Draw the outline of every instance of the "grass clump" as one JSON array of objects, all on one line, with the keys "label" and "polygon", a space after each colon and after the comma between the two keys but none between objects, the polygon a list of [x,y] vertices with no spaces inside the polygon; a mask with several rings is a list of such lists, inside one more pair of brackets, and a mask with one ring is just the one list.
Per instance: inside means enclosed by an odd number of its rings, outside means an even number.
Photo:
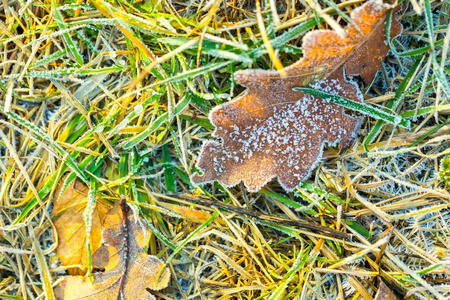
[{"label": "grass clump", "polygon": [[[397,295],[406,299],[445,299],[449,293],[450,224],[448,183],[449,123],[449,4],[441,1],[404,1],[399,18],[404,27],[404,33],[391,44],[391,53],[372,84],[358,83],[364,91],[367,104],[410,120],[413,129],[409,130],[367,117],[355,146],[343,154],[330,147],[326,149],[322,163],[315,169],[311,178],[288,195],[274,181],[257,193],[248,193],[243,186],[228,188],[217,183],[203,187],[193,187],[190,181],[202,142],[210,137],[214,128],[207,117],[212,108],[239,95],[245,89],[232,81],[234,71],[249,68],[275,69],[279,63],[287,66],[302,56],[301,37],[310,30],[341,27],[348,21],[348,15],[361,3],[353,1],[264,1],[258,13],[252,1],[68,1],[44,0],[35,2],[7,1],[0,6],[1,55],[0,108],[0,299],[52,299],[52,288],[66,272],[55,254],[57,245],[50,213],[59,184],[64,191],[76,178],[90,188],[91,202],[99,197],[113,203],[122,197],[135,206],[152,232],[147,251],[166,261],[173,278],[169,287],[154,294],[164,299],[371,299],[376,295],[379,280],[383,280]],[[294,225],[303,222],[353,236],[351,240]],[[263,20],[267,37],[273,50],[268,53],[257,18]]]}]

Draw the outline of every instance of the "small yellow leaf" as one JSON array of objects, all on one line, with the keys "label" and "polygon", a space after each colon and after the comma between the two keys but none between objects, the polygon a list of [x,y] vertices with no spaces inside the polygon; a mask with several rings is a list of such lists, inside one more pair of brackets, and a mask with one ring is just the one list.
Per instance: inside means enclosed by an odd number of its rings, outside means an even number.
[{"label": "small yellow leaf", "polygon": [[[87,200],[88,187],[78,181],[74,181],[62,194],[55,202],[52,214],[56,218],[55,225],[58,236],[58,244],[57,253],[61,261],[65,265],[79,265],[82,267],[69,268],[68,271],[70,275],[83,275],[87,272],[88,260],[88,256],[86,244],[86,228],[82,213],[83,213],[86,206]],[[90,237],[90,241],[92,252],[96,251],[100,245],[102,237],[101,238],[102,225],[109,207],[98,200],[93,213]],[[56,195],[59,195],[62,187],[62,183],[56,191]]]}]

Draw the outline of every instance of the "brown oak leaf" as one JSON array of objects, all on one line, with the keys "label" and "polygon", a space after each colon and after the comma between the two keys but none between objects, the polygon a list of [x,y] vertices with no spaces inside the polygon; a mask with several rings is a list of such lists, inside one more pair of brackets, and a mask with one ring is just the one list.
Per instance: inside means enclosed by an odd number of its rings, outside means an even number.
[{"label": "brown oak leaf", "polygon": [[[248,88],[247,92],[241,97],[212,109],[209,118],[216,128],[213,134],[220,141],[206,141],[202,147],[197,166],[204,174],[194,174],[191,178],[194,184],[212,182],[217,180],[228,186],[233,186],[242,180],[249,191],[255,192],[276,176],[282,187],[288,191],[294,189],[304,178],[308,176],[321,157],[325,141],[332,145],[341,142],[341,149],[352,145],[363,119],[346,115],[342,107],[301,92],[293,91],[293,88],[310,86],[357,101],[362,102],[362,94],[355,83],[346,78],[346,75],[360,75],[366,82],[373,79],[389,49],[385,32],[385,20],[387,13],[394,7],[379,0],[372,0],[352,11],[351,16],[352,22],[346,28],[346,34],[344,38],[329,30],[317,30],[306,34],[303,39],[303,58],[294,64],[284,69],[284,76],[276,71],[252,70],[239,71],[235,73],[235,80]],[[397,20],[392,20],[390,37],[398,36],[403,28]]]},{"label": "brown oak leaf", "polygon": [[[88,256],[86,244],[86,227],[83,218],[83,214],[87,201],[88,187],[78,181],[73,181],[56,200],[53,207],[52,216],[56,218],[54,223],[58,236],[58,241],[57,254],[64,266],[75,265],[79,265],[80,267],[69,268],[68,271],[70,275],[83,275],[87,273],[88,260]],[[91,247],[93,253],[100,247],[102,236],[101,238],[102,226],[109,207],[104,204],[100,201],[97,201],[92,217],[92,224],[89,238]],[[55,194],[60,195],[62,184],[56,190]]]},{"label": "brown oak leaf", "polygon": [[68,276],[56,286],[54,291],[56,299],[94,299],[99,300],[122,299],[156,299],[146,288],[159,290],[167,286],[170,280],[170,271],[164,267],[163,263],[158,257],[146,254],[143,250],[146,243],[145,236],[145,229],[141,227],[128,211],[125,201],[121,200],[120,204],[118,203],[108,212],[104,221],[102,235],[104,244],[92,255],[92,264],[105,270],[95,274],[93,283],[89,278],[82,276]]}]

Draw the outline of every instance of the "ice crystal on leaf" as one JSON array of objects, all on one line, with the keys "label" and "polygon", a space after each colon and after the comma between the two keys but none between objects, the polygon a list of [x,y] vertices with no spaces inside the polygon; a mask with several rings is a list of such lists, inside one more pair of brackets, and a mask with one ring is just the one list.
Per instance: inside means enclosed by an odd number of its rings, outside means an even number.
[{"label": "ice crystal on leaf", "polygon": [[[326,92],[336,94],[359,102],[363,101],[361,93],[355,84],[346,79],[345,75],[360,75],[366,81],[371,81],[374,77],[389,49],[386,39],[385,28],[385,20],[387,13],[394,7],[379,0],[372,0],[351,12],[353,23],[346,26],[346,34],[343,39],[336,32],[328,30],[317,30],[306,34],[303,40],[304,57],[294,64],[284,69],[283,77],[278,71],[248,70],[236,72],[235,81],[249,88],[244,96],[217,107],[211,111],[210,118],[216,129],[213,136],[220,138],[221,142],[207,141],[203,145],[197,165],[204,175],[194,174],[191,180],[196,184],[210,182],[217,180],[228,186],[233,186],[242,180],[249,191],[257,191],[275,176],[285,190],[292,190],[308,175],[321,157],[325,141],[334,144],[341,142],[342,149],[351,145],[363,119],[346,115],[342,107],[300,92],[292,91],[296,87],[313,86]],[[401,25],[394,19],[391,25],[391,37],[397,36],[401,31]]]}]

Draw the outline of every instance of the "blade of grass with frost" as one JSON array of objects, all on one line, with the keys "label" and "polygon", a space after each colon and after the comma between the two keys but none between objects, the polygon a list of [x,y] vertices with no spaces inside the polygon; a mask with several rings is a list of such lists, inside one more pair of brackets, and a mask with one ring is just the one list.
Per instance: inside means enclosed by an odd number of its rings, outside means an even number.
[{"label": "blade of grass with frost", "polygon": [[[80,135],[75,136],[71,135],[68,140],[67,143],[71,143],[75,144],[80,143],[80,147],[82,147],[86,145],[88,141],[81,141],[84,139],[96,133],[103,132],[105,127],[109,125],[117,116],[120,111],[121,110],[116,111],[101,122],[91,128]],[[84,125],[84,129],[81,128],[77,131],[84,131],[87,126],[87,123],[85,127]],[[117,140],[117,138],[111,141],[111,145],[113,145]]]},{"label": "blade of grass with frost", "polygon": [[74,10],[81,9],[90,10],[94,10],[95,8],[95,6],[86,4],[70,3],[58,7],[59,10]]},{"label": "blade of grass with frost", "polygon": [[[170,23],[172,26],[181,29],[182,27],[187,25],[193,27],[198,27],[198,23],[195,19],[191,18],[183,17],[178,14],[173,14],[161,12],[156,12],[158,13],[153,13],[152,16],[156,19],[161,22],[158,18],[164,20],[167,24],[167,20],[173,20]],[[216,34],[220,34],[221,32],[210,27],[206,27],[205,29],[207,33]]]},{"label": "blade of grass with frost", "polygon": [[[32,132],[42,140],[48,142],[50,146],[57,150],[58,153],[63,156],[66,161],[65,163],[77,174],[77,176],[87,184],[88,184],[87,178],[79,168],[76,163],[70,155],[57,143],[44,132],[39,128],[32,123],[24,119],[20,116],[12,112],[5,112],[1,106],[0,110],[9,117],[19,124],[23,126]],[[38,140],[35,141],[39,142]]]},{"label": "blade of grass with frost", "polygon": [[[87,273],[87,277],[92,280],[92,250],[91,246],[90,237],[92,227],[92,223],[93,215],[97,199],[96,200],[96,196],[98,189],[98,183],[95,178],[91,178],[90,181],[86,207],[83,213],[83,220],[85,224],[86,228],[86,242],[85,246],[87,251],[88,259]],[[96,175],[100,175],[98,171]]]},{"label": "blade of grass with frost", "polygon": [[[119,21],[114,19],[96,18],[92,18],[90,19],[78,20],[67,22],[65,23],[68,29],[66,30],[60,30],[56,32],[50,33],[47,36],[49,37],[42,37],[37,39],[33,41],[33,43],[53,37],[58,36],[67,31],[74,31],[86,27],[92,30],[96,31],[100,30],[96,27],[90,25],[107,26],[115,26],[119,25]],[[3,43],[18,39],[22,39],[27,37],[32,36],[38,33],[42,33],[44,29],[49,30],[58,28],[57,24],[53,24],[37,25],[34,31],[22,34],[9,39],[2,42]]]},{"label": "blade of grass with frost", "polygon": [[[208,35],[209,36],[205,36],[202,42],[202,50],[201,52],[205,51],[221,49],[230,52],[234,54],[238,54],[242,51],[248,51],[248,46],[244,44],[240,43],[235,43],[224,39],[216,40],[216,37]],[[167,45],[176,46],[180,46],[187,43],[191,39],[184,37],[162,37],[157,39],[158,42]],[[192,46],[189,48],[196,51],[192,55],[195,55],[198,53],[198,46]]]},{"label": "blade of grass with frost", "polygon": [[153,164],[149,166],[149,160],[151,157],[151,152],[144,153],[140,152],[135,149],[131,152],[134,158],[132,162],[132,167],[131,171],[134,176],[139,176],[144,174],[149,173],[154,170],[161,167],[164,167],[165,163],[159,164],[153,165]]},{"label": "blade of grass with frost", "polygon": [[301,238],[298,232],[294,229],[287,226],[276,224],[271,223],[266,221],[256,220],[258,219],[253,219],[254,222],[258,224],[263,225],[278,231],[282,233],[286,234],[293,238],[297,239],[301,239]]},{"label": "blade of grass with frost", "polygon": [[[59,178],[58,174],[62,174],[63,173],[67,170],[67,166],[66,165],[62,165],[60,171],[54,174],[48,179],[46,180],[45,184],[38,192],[39,198],[43,199],[52,191],[59,180]],[[21,211],[21,212],[17,218],[13,221],[13,225],[15,225],[22,221],[28,214],[37,204],[39,204],[38,200],[34,197],[29,200],[27,204]]]},{"label": "blade of grass with frost", "polygon": [[179,117],[184,120],[189,122],[190,123],[195,124],[208,129],[213,130],[215,127],[211,122],[206,119],[201,119],[199,118],[193,119],[191,116],[187,115],[180,114]]},{"label": "blade of grass with frost", "polygon": [[63,194],[74,180],[77,177],[73,176],[67,176],[64,180],[61,187],[60,192],[57,196],[56,194],[56,199],[62,198]]},{"label": "blade of grass with frost", "polygon": [[173,218],[184,219],[188,218],[182,214],[174,211],[165,207],[160,206],[152,204],[144,203],[140,203],[139,205],[144,208],[149,209],[154,213],[160,213]]},{"label": "blade of grass with frost", "polygon": [[178,177],[187,185],[192,188],[194,188],[194,187],[191,182],[190,179],[189,175],[182,169],[176,166],[173,166],[172,171],[173,169],[174,174]]},{"label": "blade of grass with frost", "polygon": [[[409,148],[413,147],[417,145],[424,140],[429,136],[431,135],[444,126],[450,123],[450,118],[443,123],[440,124],[436,126],[431,130],[427,133],[419,138],[413,143],[409,146],[408,146]],[[449,108],[450,110],[450,107]]]},{"label": "blade of grass with frost", "polygon": [[91,41],[89,38],[84,35],[83,31],[79,30],[78,30],[74,32],[76,33],[76,34],[85,45],[92,51],[94,55],[98,55],[100,52]]},{"label": "blade of grass with frost", "polygon": [[295,88],[292,90],[303,92],[309,94],[351,110],[356,111],[373,118],[378,120],[382,120],[388,123],[408,129],[412,129],[412,123],[408,120],[404,119],[400,116],[387,113],[382,110],[363,103],[356,102],[354,101],[340,96],[327,93],[309,88]]},{"label": "blade of grass with frost", "polygon": [[[143,131],[134,137],[128,140],[122,147],[125,151],[135,146],[148,137],[152,133],[160,127],[161,127],[164,122],[168,121],[168,112],[165,112],[160,116],[151,124]],[[173,116],[178,115],[190,102],[190,97],[186,96],[174,107]]]},{"label": "blade of grass with frost", "polygon": [[[405,92],[400,95],[397,100],[398,101],[400,102],[408,96],[419,90],[424,84],[427,86],[433,81],[437,78],[436,77],[434,74],[433,76],[427,79],[425,83],[421,82],[417,83],[417,84],[410,88]],[[428,93],[432,92],[434,89],[434,87],[429,87],[431,88],[426,89],[425,94]]]},{"label": "blade of grass with frost", "polygon": [[104,15],[109,18],[119,20],[125,24],[152,32],[156,33],[170,35],[174,35],[178,33],[166,29],[158,25],[157,18],[151,18],[145,19],[125,12],[117,8],[113,5],[105,1],[101,0],[91,0],[90,2]]},{"label": "blade of grass with frost", "polygon": [[[422,55],[428,52],[431,48],[431,46],[426,46],[412,50],[403,52],[395,52],[394,54],[397,56],[402,57],[406,57]],[[442,45],[444,42],[444,40],[438,40],[440,41],[436,41],[435,46]],[[391,50],[393,49],[391,45]]]},{"label": "blade of grass with frost", "polygon": [[205,66],[190,70],[168,78],[164,80],[152,84],[148,87],[150,88],[162,85],[169,83],[172,83],[184,80],[187,80],[197,76],[212,72],[213,71],[224,67],[234,62],[232,61],[227,60],[222,62],[215,63]]},{"label": "blade of grass with frost", "polygon": [[401,115],[403,118],[407,118],[425,115],[430,113],[439,112],[450,110],[450,104],[443,104],[445,105],[432,106],[424,107],[417,110],[416,109],[403,112]]},{"label": "blade of grass with frost", "polygon": [[[303,181],[302,181],[297,189],[301,188],[306,190],[311,193],[314,193],[320,196],[322,196],[326,199],[340,203],[352,206],[359,206],[362,204],[356,203],[350,203],[332,194],[314,186],[313,184]],[[295,194],[298,191],[294,191]]]},{"label": "blade of grass with frost", "polygon": [[410,153],[417,150],[421,148],[420,146],[415,146],[417,147],[402,147],[398,148],[395,150],[386,150],[372,151],[367,153],[368,157],[379,158],[385,158],[389,157],[394,158],[398,157],[398,156],[406,153]]},{"label": "blade of grass with frost", "polygon": [[[231,60],[238,62],[251,63],[253,60],[248,57],[241,49],[233,49],[229,46],[225,47],[229,50],[219,49],[224,45],[217,42],[211,41],[203,41],[202,44],[201,55],[210,55],[214,57]],[[165,38],[158,39],[159,42],[171,45],[177,46],[181,46],[190,40],[189,39],[180,37],[171,37]],[[189,49],[195,50],[195,56],[198,49],[197,45],[192,45]],[[236,50],[236,52],[230,51],[232,50]],[[185,51],[190,53],[193,51]]]},{"label": "blade of grass with frost", "polygon": [[[417,68],[421,64],[422,60],[416,60],[416,61],[407,74],[397,89],[395,93],[394,99],[390,100],[387,104],[386,107],[391,110],[395,110],[399,105],[401,101],[404,97],[400,98],[409,83],[409,81],[416,72]],[[364,140],[363,144],[367,146],[368,144],[372,143],[374,139],[378,136],[381,131],[384,121],[382,120],[378,120],[370,132]]]},{"label": "blade of grass with frost", "polygon": [[[78,64],[80,66],[84,65],[83,57],[81,55],[78,50],[78,46],[72,39],[69,31],[65,31],[63,34],[63,37],[67,47],[75,60]],[[54,18],[59,29],[62,30],[66,30],[68,29],[63,17],[60,11],[57,7],[56,4],[56,0],[52,0],[52,5]]]},{"label": "blade of grass with frost", "polygon": [[[82,28],[91,27],[89,24],[79,24],[81,25],[73,26],[69,26],[68,25],[66,29],[61,29],[55,32],[49,33],[47,35],[47,33],[40,37],[24,45],[24,47],[28,47],[33,45],[34,44],[39,42],[48,40],[62,35],[64,37],[65,34],[70,35],[69,33],[75,31],[82,29]],[[24,35],[16,36],[5,41],[4,43],[13,41],[19,39],[19,37],[22,38],[34,35],[32,34],[22,34]],[[43,31],[41,30],[37,30],[36,33],[41,32]],[[59,28],[55,25],[53,29]],[[52,29],[50,25],[47,29]],[[2,43],[0,43],[1,47]]]},{"label": "blade of grass with frost", "polygon": [[[125,154],[121,154],[121,157],[120,157],[118,169],[119,169],[119,178],[123,178],[127,176],[128,174],[128,160],[129,156],[126,152]],[[119,185],[119,196],[121,197],[125,197],[127,194],[124,184],[124,182],[121,182]]]},{"label": "blade of grass with frost", "polygon": [[204,54],[208,54],[215,57],[225,59],[232,60],[230,61],[236,62],[251,63],[254,61],[245,55],[236,54],[228,51],[217,49],[219,50],[211,49],[213,50],[204,51]]},{"label": "blade of grass with frost", "polygon": [[134,49],[134,45],[132,41],[127,37],[125,37],[126,44],[127,48],[127,50],[131,52],[132,54],[129,55],[129,65],[131,70],[132,78],[135,80],[137,80],[137,63],[136,65],[137,60]]},{"label": "blade of grass with frost", "polygon": [[[172,139],[173,145],[173,150],[175,150],[176,157],[178,158],[184,167],[186,165],[186,161],[181,161],[183,158],[183,154],[184,156],[181,146],[182,148],[181,142],[182,144],[182,135],[180,138],[177,134],[173,128],[169,128],[169,131]],[[169,163],[172,165],[171,168],[174,164],[170,161],[168,161],[164,163]]]},{"label": "blade of grass with frost", "polygon": [[[259,192],[259,193],[267,196],[270,198],[271,197],[284,204],[288,206],[289,207],[297,209],[303,209],[306,207],[305,206],[295,201],[294,201],[287,197],[281,194],[271,191],[269,191],[263,188]],[[317,212],[313,210],[309,209],[308,209],[303,212],[306,212],[312,215],[317,215]]]},{"label": "blade of grass with frost", "polygon": [[417,271],[418,274],[420,275],[424,275],[430,273],[435,270],[440,268],[445,264],[443,263],[438,263],[433,265],[432,265],[429,267],[422,270]]},{"label": "blade of grass with frost", "polygon": [[[160,212],[158,211],[152,211],[152,215],[150,218],[154,220],[156,219],[156,222],[154,221],[151,222],[156,223],[161,227],[162,231],[163,232],[167,235],[170,235],[171,233],[167,227],[164,221]],[[148,205],[145,203],[138,203],[144,208]],[[150,202],[148,198],[147,199],[147,203]],[[173,247],[174,250],[177,247]],[[181,256],[185,257],[184,255]],[[161,234],[163,234],[162,232]]]},{"label": "blade of grass with frost", "polygon": [[[283,277],[283,283],[278,286],[275,290],[273,290],[272,294],[269,298],[269,300],[276,300],[281,299],[282,296],[287,286],[293,279],[295,275],[299,272],[301,268],[303,268],[308,260],[309,256],[310,249],[308,249],[304,252],[303,253],[303,249],[301,249],[299,254],[298,252],[297,257],[293,265],[289,270]],[[317,252],[313,259],[315,260],[315,256],[316,258],[318,254]]]},{"label": "blade of grass with frost", "polygon": [[317,206],[322,210],[324,209],[328,212],[333,214],[337,212],[334,208],[330,206],[320,198],[313,195],[309,194],[308,194],[306,190],[297,189],[293,191],[295,195]]},{"label": "blade of grass with frost", "polygon": [[[166,237],[149,221],[147,217],[143,217],[143,219],[146,224],[155,236],[160,240],[167,246],[174,250],[176,249],[176,245],[175,245]],[[186,254],[182,253],[179,254],[185,258],[189,258],[188,257]],[[188,259],[187,259],[188,261],[190,260]]]},{"label": "blade of grass with frost", "polygon": [[33,228],[29,225],[28,227],[31,238],[31,242],[33,246],[34,252],[34,256],[37,262],[37,268],[40,275],[45,296],[45,299],[50,300],[54,300],[55,298],[53,293],[52,282],[52,277],[49,270],[47,262],[41,249],[39,244],[40,240],[36,236]]},{"label": "blade of grass with frost", "polygon": [[[263,12],[264,24],[266,31],[267,35],[271,41],[272,40],[275,38],[275,29],[274,18],[272,9],[265,9],[265,12]],[[270,0],[264,0],[264,7],[266,8],[271,7],[270,4]],[[278,18],[278,24],[280,20]]]},{"label": "blade of grass with frost", "polygon": [[[45,78],[49,79],[63,77],[67,77],[68,75],[79,76],[91,75],[100,74],[106,73],[106,74],[123,71],[123,67],[104,67],[106,68],[92,69],[82,69],[80,70],[76,68],[71,68],[55,70],[47,71],[33,71],[25,73],[23,77],[32,78]],[[20,74],[11,74],[3,76],[5,78],[18,78]]]},{"label": "blade of grass with frost", "polygon": [[24,300],[24,298],[19,296],[10,295],[4,294],[0,294],[0,299],[11,300]]},{"label": "blade of grass with frost", "polygon": [[67,49],[64,49],[53,53],[50,55],[45,57],[30,65],[30,68],[32,68],[48,64],[57,60],[65,56],[67,52]]},{"label": "blade of grass with frost", "polygon": [[[0,89],[4,90],[6,92],[8,91],[8,87],[0,80]],[[11,94],[13,98],[17,99],[21,99],[17,94],[16,92],[12,91],[12,94]]]},{"label": "blade of grass with frost", "polygon": [[429,37],[431,49],[431,53],[433,64],[433,70],[447,97],[450,97],[450,86],[448,81],[441,67],[436,58],[435,40],[435,34],[434,29],[431,9],[430,0],[424,0],[423,7],[424,5],[424,12],[425,18],[427,25],[427,29]]},{"label": "blade of grass with frost", "polygon": [[152,96],[147,99],[142,103],[141,104],[137,104],[133,109],[133,111],[128,114],[122,121],[110,130],[108,131],[108,135],[107,137],[108,139],[113,135],[117,133],[120,130],[124,128],[135,118],[139,116],[144,112],[145,108],[154,102],[160,99],[163,94],[161,93],[155,92]]},{"label": "blade of grass with frost", "polygon": [[[312,19],[300,24],[282,34],[275,38],[270,41],[271,44],[274,49],[281,47],[290,41],[294,39],[298,39],[298,37],[318,24],[316,19]],[[263,44],[258,48],[254,49],[248,52],[249,58],[256,59],[263,55],[267,53]],[[320,17],[318,21],[322,22],[323,21]]]},{"label": "blade of grass with frost", "polygon": [[[396,49],[394,44],[396,40],[395,39],[391,39],[390,35],[392,16],[392,11],[390,11],[387,16],[386,23],[386,40],[388,41],[390,48],[391,52],[396,56],[405,57],[420,55],[421,55],[428,52],[432,47],[431,45],[426,46],[412,50],[407,51],[403,52],[398,52]],[[439,40],[434,43],[435,47],[436,46],[443,44],[444,40]]]},{"label": "blade of grass with frost", "polygon": [[370,233],[365,227],[354,221],[349,220],[345,220],[345,224],[358,233],[363,236],[367,238],[371,237],[370,236]]},{"label": "blade of grass with frost", "polygon": [[210,218],[203,223],[199,226],[193,231],[175,248],[173,252],[167,259],[165,263],[163,268],[161,268],[160,273],[161,274],[174,257],[184,248],[189,241],[193,238],[202,230],[212,222],[218,216],[218,212],[216,211],[215,211]]},{"label": "blade of grass with frost", "polygon": [[[347,24],[357,25],[356,24],[356,23],[345,13],[338,7],[334,1],[327,0],[323,0],[329,7],[333,8],[335,12],[347,22]],[[357,27],[358,29],[358,26]]]}]

